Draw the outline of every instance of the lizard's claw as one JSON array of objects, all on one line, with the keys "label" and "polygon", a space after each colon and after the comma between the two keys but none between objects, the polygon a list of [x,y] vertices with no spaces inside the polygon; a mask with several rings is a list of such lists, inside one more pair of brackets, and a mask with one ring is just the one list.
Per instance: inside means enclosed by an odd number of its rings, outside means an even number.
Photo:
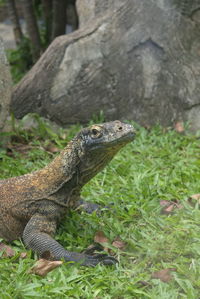
[{"label": "lizard's claw", "polygon": [[119,262],[114,258],[115,257],[109,256],[106,254],[95,254],[97,255],[90,256],[86,255],[86,259],[85,260],[84,265],[88,266],[92,266],[93,267],[100,263],[100,264],[107,265],[114,265]]}]

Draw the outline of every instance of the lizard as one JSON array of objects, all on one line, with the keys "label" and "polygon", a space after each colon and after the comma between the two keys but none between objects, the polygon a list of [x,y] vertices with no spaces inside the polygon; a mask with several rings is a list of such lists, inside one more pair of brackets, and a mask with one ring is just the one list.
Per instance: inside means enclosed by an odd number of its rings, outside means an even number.
[{"label": "lizard", "polygon": [[100,263],[106,265],[111,265],[117,262],[116,258],[103,254],[90,255],[76,252],[71,252],[67,250],[53,238],[59,225],[69,209],[75,207],[80,200],[80,195],[82,187],[107,165],[119,150],[134,139],[135,131],[132,125],[116,121],[112,121],[94,125],[82,129],[53,160],[42,169],[23,175],[0,180],[0,237],[9,242],[21,238],[27,248],[31,249],[41,257],[48,255],[48,259],[55,260],[62,260],[86,266],[94,266]]}]

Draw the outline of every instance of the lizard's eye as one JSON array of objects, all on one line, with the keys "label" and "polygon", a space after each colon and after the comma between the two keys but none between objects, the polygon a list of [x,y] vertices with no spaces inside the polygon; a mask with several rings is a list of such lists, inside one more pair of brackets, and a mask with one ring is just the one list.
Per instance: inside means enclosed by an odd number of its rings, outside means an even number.
[{"label": "lizard's eye", "polygon": [[91,130],[91,137],[94,138],[100,138],[102,136],[102,132],[99,130],[101,129],[93,128]]}]

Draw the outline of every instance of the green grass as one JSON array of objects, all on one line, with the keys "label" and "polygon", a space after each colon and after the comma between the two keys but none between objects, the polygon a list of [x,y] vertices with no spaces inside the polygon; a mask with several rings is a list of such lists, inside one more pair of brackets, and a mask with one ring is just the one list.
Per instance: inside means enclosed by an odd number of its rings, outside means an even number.
[{"label": "green grass", "polygon": [[[115,267],[108,268],[100,265],[94,268],[87,268],[65,264],[51,272],[44,278],[28,273],[35,262],[35,258],[31,254],[24,260],[17,258],[25,249],[18,240],[13,246],[19,254],[15,257],[11,259],[5,258],[0,259],[0,286],[2,299],[12,298],[77,298],[116,299],[149,298],[153,299],[200,298],[200,211],[198,203],[190,205],[187,200],[190,195],[200,192],[200,140],[193,135],[183,136],[172,130],[164,130],[158,126],[149,131],[138,127],[138,132],[135,141],[127,146],[117,154],[113,161],[84,188],[82,194],[84,198],[102,205],[114,204],[111,210],[105,211],[101,216],[72,212],[61,226],[56,237],[67,249],[81,251],[93,242],[94,235],[98,230],[103,231],[111,242],[117,235],[128,244],[124,252],[115,249],[119,264]],[[6,149],[0,149],[0,177],[5,178],[26,173],[40,168],[47,164],[55,155],[44,150],[47,143],[52,143],[61,148],[65,146],[67,142],[79,128],[79,126],[66,130],[61,130],[59,134],[54,133],[41,122],[39,128],[28,132],[19,128],[11,139],[30,144],[32,148],[26,155],[13,151],[11,156],[7,155]],[[160,200],[174,200],[180,200],[183,205],[183,209],[176,209],[173,214],[165,215],[161,213]],[[151,278],[152,273],[166,268],[176,268],[176,272],[172,272],[172,279],[168,284]],[[140,281],[146,282],[145,286]]]}]

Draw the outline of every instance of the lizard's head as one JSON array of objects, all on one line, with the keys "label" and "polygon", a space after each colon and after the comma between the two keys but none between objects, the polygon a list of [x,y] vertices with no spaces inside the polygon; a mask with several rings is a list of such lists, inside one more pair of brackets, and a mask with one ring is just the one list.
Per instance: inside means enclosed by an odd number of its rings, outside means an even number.
[{"label": "lizard's head", "polygon": [[111,121],[113,122],[102,123],[104,124],[92,125],[91,127],[85,128],[77,135],[77,139],[81,146],[80,147],[78,153],[80,159],[80,163],[78,168],[78,172],[79,186],[83,185],[88,182],[91,178],[104,168],[119,150],[125,145],[130,142],[134,139],[135,133],[133,126],[128,124],[123,123],[119,121]]},{"label": "lizard's head", "polygon": [[80,132],[80,136],[82,140],[82,144],[87,151],[91,152],[95,151],[96,152],[113,152],[117,151],[126,144],[130,142],[134,139],[135,133],[135,131],[132,125],[123,123],[119,121],[111,121],[113,122],[102,123],[104,124],[93,125],[90,127],[84,129]]}]

